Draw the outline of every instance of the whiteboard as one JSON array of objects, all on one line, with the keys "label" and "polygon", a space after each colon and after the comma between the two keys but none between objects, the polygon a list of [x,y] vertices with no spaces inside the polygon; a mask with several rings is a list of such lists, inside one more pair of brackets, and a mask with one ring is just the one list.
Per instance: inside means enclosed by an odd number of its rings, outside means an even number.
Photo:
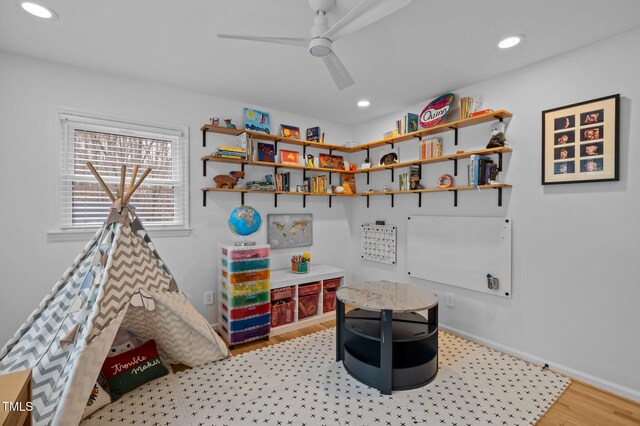
[{"label": "whiteboard", "polygon": [[[512,221],[508,218],[484,217],[416,216],[409,216],[407,222],[407,272],[408,276],[504,297],[511,298],[511,229]],[[489,288],[487,274],[499,278],[498,289]]]}]

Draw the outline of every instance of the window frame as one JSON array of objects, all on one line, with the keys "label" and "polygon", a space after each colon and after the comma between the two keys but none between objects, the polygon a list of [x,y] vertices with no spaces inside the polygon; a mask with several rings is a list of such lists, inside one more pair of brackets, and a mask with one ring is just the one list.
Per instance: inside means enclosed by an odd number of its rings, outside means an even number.
[{"label": "window frame", "polygon": [[[181,167],[184,189],[182,197],[177,197],[176,201],[182,198],[183,210],[183,223],[179,225],[154,225],[145,223],[145,227],[152,236],[186,236],[190,234],[190,196],[189,173],[189,126],[160,124],[140,121],[120,117],[116,117],[59,107],[54,107],[54,138],[59,160],[55,169],[55,210],[56,214],[55,223],[55,230],[48,232],[46,237],[50,241],[71,241],[83,239],[92,236],[101,226],[79,227],[65,226],[63,208],[64,199],[62,192],[65,188],[65,177],[74,174],[64,167],[71,167],[75,155],[73,151],[73,134],[75,129],[80,128],[87,131],[116,134],[134,137],[142,137],[169,140],[180,145],[183,157],[176,167]],[[129,169],[134,165],[128,164]],[[105,210],[105,219],[108,214]]]}]

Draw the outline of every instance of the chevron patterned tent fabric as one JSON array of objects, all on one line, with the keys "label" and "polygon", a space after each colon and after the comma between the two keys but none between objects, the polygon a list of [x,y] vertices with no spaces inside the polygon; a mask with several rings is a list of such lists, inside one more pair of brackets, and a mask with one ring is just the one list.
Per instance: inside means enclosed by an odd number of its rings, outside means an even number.
[{"label": "chevron patterned tent fabric", "polygon": [[[34,407],[32,418],[35,425],[71,425],[79,423],[90,393],[118,329],[121,325],[144,339],[155,339],[160,353],[166,363],[181,363],[193,367],[228,357],[229,353],[225,345],[206,321],[180,292],[170,272],[159,256],[133,208],[114,203],[109,219],[24,324],[0,351],[0,374],[26,369],[33,370],[32,389]],[[136,298],[144,302],[136,305]]]}]

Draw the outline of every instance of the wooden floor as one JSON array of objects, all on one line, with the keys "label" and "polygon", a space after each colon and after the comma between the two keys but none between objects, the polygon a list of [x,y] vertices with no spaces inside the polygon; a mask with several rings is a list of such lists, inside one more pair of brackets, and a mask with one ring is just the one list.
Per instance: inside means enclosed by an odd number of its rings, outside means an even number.
[{"label": "wooden floor", "polygon": [[[575,379],[556,402],[536,425],[541,426],[554,426],[558,425],[573,426],[583,426],[598,425],[605,426],[640,425],[640,404],[631,401],[601,390],[579,381]],[[276,344],[291,339],[330,328],[335,326],[335,319],[323,323],[269,338],[269,341],[259,341],[241,345],[231,351],[233,355],[237,355],[260,348]]]}]

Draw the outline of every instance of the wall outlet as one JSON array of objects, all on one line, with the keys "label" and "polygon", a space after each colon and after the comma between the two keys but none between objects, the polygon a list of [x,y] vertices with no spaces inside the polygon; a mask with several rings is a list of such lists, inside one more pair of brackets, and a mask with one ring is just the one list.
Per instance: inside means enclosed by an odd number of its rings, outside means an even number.
[{"label": "wall outlet", "polygon": [[214,303],[214,292],[212,291],[208,291],[204,293],[204,305],[213,305]]},{"label": "wall outlet", "polygon": [[446,293],[446,306],[451,307],[455,307],[455,298],[454,294],[450,293]]}]

